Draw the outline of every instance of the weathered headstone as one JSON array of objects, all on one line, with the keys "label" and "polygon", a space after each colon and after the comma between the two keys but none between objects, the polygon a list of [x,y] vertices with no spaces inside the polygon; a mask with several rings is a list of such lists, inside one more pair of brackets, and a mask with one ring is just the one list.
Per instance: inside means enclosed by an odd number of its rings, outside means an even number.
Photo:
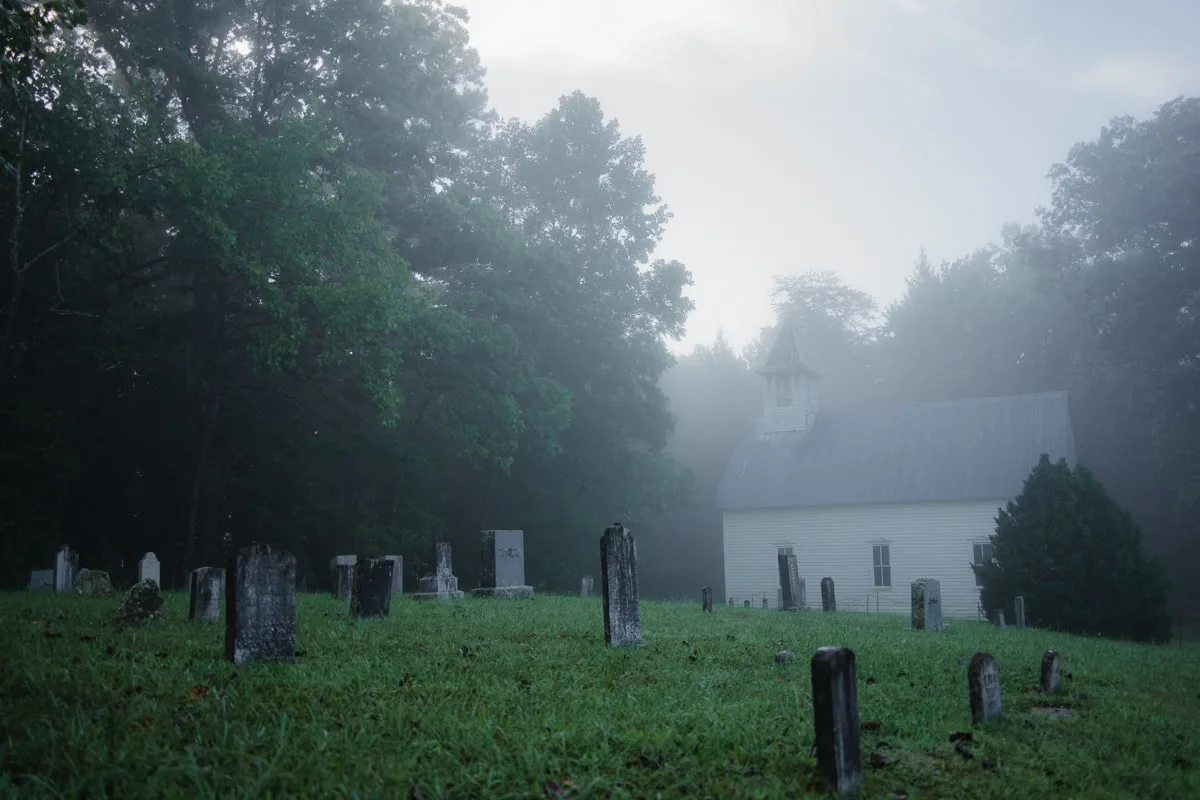
[{"label": "weathered headstone", "polygon": [[164,603],[164,597],[157,582],[147,579],[134,584],[126,593],[115,615],[115,620],[118,625],[131,627],[140,625],[152,619],[156,618]]},{"label": "weathered headstone", "polygon": [[922,578],[913,582],[911,586],[911,604],[912,626],[913,630],[923,630],[938,631],[942,629],[942,616],[940,598],[940,582],[936,579]]},{"label": "weathered headstone", "polygon": [[220,601],[224,590],[225,576],[226,572],[224,568],[210,567],[201,567],[190,571],[189,620],[209,622],[218,622],[220,617]]},{"label": "weathered headstone", "polygon": [[436,546],[436,571],[434,575],[421,576],[418,580],[417,592],[411,595],[414,599],[423,600],[447,600],[460,599],[464,598],[464,593],[458,589],[458,579],[453,574],[451,552],[451,545],[447,542],[438,542]]},{"label": "weathered headstone", "polygon": [[606,529],[601,539],[601,578],[604,613],[605,644],[612,647],[642,646],[636,546],[633,535],[618,522]]},{"label": "weathered headstone", "polygon": [[332,593],[335,598],[340,600],[349,599],[353,586],[354,572],[357,561],[357,555],[338,555],[333,558],[330,563],[333,585]]},{"label": "weathered headstone", "polygon": [[1051,650],[1045,652],[1042,658],[1040,673],[1039,690],[1044,693],[1055,693],[1058,689],[1061,677],[1059,656],[1055,651]]},{"label": "weathered headstone", "polygon": [[403,595],[403,557],[400,555],[385,555],[383,558],[392,562],[393,566],[391,592],[394,595]]},{"label": "weathered headstone", "polygon": [[364,559],[356,563],[350,605],[350,615],[355,618],[385,617],[389,615],[392,592],[392,583],[394,564],[391,560],[384,558]]},{"label": "weathered headstone", "polygon": [[1025,615],[1025,601],[1023,596],[1016,596],[1014,599],[1014,623],[1017,628],[1026,628]]},{"label": "weathered headstone", "polygon": [[58,593],[72,592],[75,575],[78,569],[78,555],[68,545],[63,545],[56,553],[54,572],[54,591]]},{"label": "weathered headstone", "polygon": [[53,591],[55,587],[55,570],[52,568],[44,570],[31,570],[30,574],[29,589],[34,590],[48,590]]},{"label": "weathered headstone", "polygon": [[75,578],[74,587],[76,593],[81,595],[94,597],[111,595],[114,590],[108,573],[101,570],[84,569],[79,570]]},{"label": "weathered headstone", "polygon": [[257,662],[293,662],[295,657],[296,581],[296,560],[288,551],[269,545],[253,545],[240,549],[230,561],[226,573],[226,658],[238,664]]},{"label": "weathered headstone", "polygon": [[764,596],[761,601],[761,605],[762,609],[766,609],[769,607],[768,602],[768,600],[766,596]]},{"label": "weathered headstone", "polygon": [[594,578],[590,575],[584,575],[581,580],[581,597],[591,597],[593,593],[594,583]]},{"label": "weathered headstone", "polygon": [[993,624],[1003,630],[1006,629],[1006,623],[1004,609],[996,609],[993,614]]},{"label": "weathered headstone", "polygon": [[150,580],[161,587],[161,574],[160,563],[154,552],[146,552],[139,562],[138,569],[138,582]]},{"label": "weathered headstone", "polygon": [[818,776],[828,789],[847,794],[857,791],[863,781],[854,652],[845,647],[821,647],[811,661],[812,698]]},{"label": "weathered headstone", "polygon": [[973,723],[977,724],[1000,718],[1002,711],[1002,702],[997,663],[991,654],[982,652],[974,654],[968,666],[969,697]]},{"label": "weathered headstone", "polygon": [[801,581],[798,571],[797,559],[795,555],[780,553],[778,557],[778,567],[781,592],[780,606],[782,610],[792,611],[799,610],[803,604],[803,600],[801,596]]},{"label": "weathered headstone", "polygon": [[480,587],[472,591],[472,596],[511,599],[529,599],[533,597],[533,588],[525,584],[523,530],[486,530],[481,532],[481,558]]},{"label": "weathered headstone", "polygon": [[750,608],[751,606],[751,602],[749,599],[745,599],[743,604],[745,609],[746,608]]},{"label": "weathered headstone", "polygon": [[702,608],[703,612],[711,613],[713,610],[713,592],[711,587],[707,586],[702,587]]},{"label": "weathered headstone", "polygon": [[836,607],[835,586],[832,577],[824,577],[821,581],[822,610],[826,612],[836,612]]}]

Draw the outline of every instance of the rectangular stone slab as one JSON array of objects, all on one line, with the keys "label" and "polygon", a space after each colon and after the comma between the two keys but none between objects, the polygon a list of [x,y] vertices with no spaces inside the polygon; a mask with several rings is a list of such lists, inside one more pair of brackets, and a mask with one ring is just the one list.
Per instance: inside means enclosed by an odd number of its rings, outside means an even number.
[{"label": "rectangular stone slab", "polygon": [[296,582],[296,560],[288,551],[268,545],[253,545],[240,549],[230,560],[227,568],[226,605],[226,658],[238,664],[257,662],[293,662],[295,658]]},{"label": "rectangular stone slab", "polygon": [[212,567],[202,567],[192,570],[190,575],[189,612],[189,619],[195,621],[218,622],[220,617],[220,602],[224,591],[225,569]]},{"label": "rectangular stone slab", "polygon": [[618,522],[606,530],[601,540],[601,578],[603,602],[605,643],[610,647],[642,646],[636,547],[632,534]]},{"label": "rectangular stone slab", "polygon": [[842,647],[821,647],[811,661],[812,699],[818,777],[827,788],[842,794],[849,794],[857,791],[861,786],[863,779],[854,654],[850,649]]}]

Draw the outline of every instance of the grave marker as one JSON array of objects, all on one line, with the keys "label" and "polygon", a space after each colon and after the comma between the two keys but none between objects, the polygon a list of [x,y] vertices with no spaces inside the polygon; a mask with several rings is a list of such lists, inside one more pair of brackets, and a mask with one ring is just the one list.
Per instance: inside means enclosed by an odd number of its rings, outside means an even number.
[{"label": "grave marker", "polygon": [[227,568],[226,603],[226,658],[237,664],[260,662],[291,662],[295,660],[296,560],[288,551],[268,545],[253,545],[240,549],[230,560]]},{"label": "grave marker", "polygon": [[58,593],[71,592],[73,588],[75,574],[78,569],[78,555],[68,545],[64,545],[57,551],[54,569],[54,591]]},{"label": "grave marker", "polygon": [[1025,613],[1025,601],[1022,595],[1014,597],[1014,623],[1017,628],[1026,628]]},{"label": "grave marker", "polygon": [[581,596],[586,597],[591,597],[593,593],[594,583],[594,578],[590,575],[584,575],[581,580]]},{"label": "grave marker", "polygon": [[201,567],[190,571],[189,621],[218,622],[220,615],[220,603],[225,581],[225,568]]},{"label": "grave marker", "polygon": [[749,599],[745,599],[747,600],[744,600],[744,608],[750,608],[751,606],[751,602]]},{"label": "grave marker", "polygon": [[391,592],[394,596],[403,594],[403,557],[400,555],[387,555],[382,557],[392,562],[393,566]]},{"label": "grave marker", "polygon": [[28,588],[32,590],[48,590],[53,591],[55,587],[55,570],[53,568],[42,570],[31,570],[30,575],[30,579]]},{"label": "grave marker", "polygon": [[702,610],[708,613],[712,613],[713,609],[713,595],[712,588],[708,586],[702,587]]},{"label": "grave marker", "polygon": [[836,608],[835,587],[833,579],[830,577],[821,578],[822,611],[827,612],[835,612]]},{"label": "grave marker", "polygon": [[415,599],[422,600],[449,600],[460,599],[464,598],[464,593],[458,589],[458,579],[453,574],[450,542],[437,542],[436,547],[436,571],[434,575],[421,576],[418,580],[418,591],[411,596]]},{"label": "grave marker", "polygon": [[352,592],[355,567],[357,560],[357,555],[339,555],[331,559],[330,565],[333,583],[333,597],[340,600],[348,599]]},{"label": "grave marker", "polygon": [[778,556],[778,565],[781,594],[780,604],[781,610],[793,611],[800,609],[803,604],[803,599],[801,593],[801,580],[799,576],[796,555],[781,553]]},{"label": "grave marker", "polygon": [[766,596],[764,595],[762,599],[761,604],[762,609],[766,609],[769,607],[768,604],[768,600]]},{"label": "grave marker", "polygon": [[605,530],[601,540],[601,578],[604,613],[605,644],[612,647],[633,646],[643,646],[641,629],[636,545],[632,534],[618,522]]},{"label": "grave marker", "polygon": [[1061,676],[1059,655],[1054,651],[1050,650],[1045,652],[1042,658],[1040,673],[1039,690],[1044,693],[1053,693],[1058,690]]},{"label": "grave marker", "polygon": [[860,788],[863,780],[854,652],[845,647],[823,647],[818,649],[811,662],[812,700],[818,775],[827,788],[842,794],[853,793]]},{"label": "grave marker", "polygon": [[913,630],[925,630],[938,631],[942,629],[942,616],[940,598],[940,582],[936,579],[922,578],[913,582],[911,586],[911,604],[912,624]]},{"label": "grave marker", "polygon": [[350,615],[357,619],[389,616],[390,610],[394,562],[386,558],[365,559],[356,563],[350,603]]},{"label": "grave marker", "polygon": [[161,588],[160,563],[154,552],[146,552],[139,562],[138,569],[138,582],[151,580]]},{"label": "grave marker", "polygon": [[1002,702],[998,671],[998,667],[992,654],[980,652],[974,655],[969,663],[968,670],[969,698],[973,723],[978,724],[1000,718],[1002,713]]},{"label": "grave marker", "polygon": [[511,599],[532,599],[533,588],[525,584],[523,530],[486,530],[481,532],[481,562],[480,587],[472,591],[472,596]]},{"label": "grave marker", "polygon": [[1006,629],[1005,615],[1003,609],[995,609],[993,616],[993,624],[1003,630]]}]

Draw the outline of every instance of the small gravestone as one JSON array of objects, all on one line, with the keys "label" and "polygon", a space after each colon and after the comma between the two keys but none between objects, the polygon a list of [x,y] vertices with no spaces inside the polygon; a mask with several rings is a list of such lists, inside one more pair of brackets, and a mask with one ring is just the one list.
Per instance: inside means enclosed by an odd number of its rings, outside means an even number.
[{"label": "small gravestone", "polygon": [[55,570],[52,568],[44,570],[31,570],[29,584],[28,588],[32,590],[48,590],[53,591],[55,586]]},{"label": "small gravestone", "polygon": [[230,560],[226,574],[226,658],[237,664],[260,662],[293,662],[295,657],[296,581],[296,560],[288,551],[269,545],[253,545],[240,549]]},{"label": "small gravestone", "polygon": [[811,665],[813,714],[818,777],[827,788],[838,793],[849,794],[858,790],[863,782],[854,652],[845,647],[822,647],[814,654]]},{"label": "small gravestone", "polygon": [[1042,693],[1053,693],[1057,691],[1060,683],[1060,663],[1058,654],[1052,650],[1044,652],[1041,663],[1039,688]]},{"label": "small gravestone", "polygon": [[83,596],[110,596],[114,590],[108,573],[101,570],[91,570],[86,568],[79,570],[74,583],[75,592]]},{"label": "small gravestone", "polygon": [[997,663],[989,653],[975,653],[968,666],[969,697],[973,724],[978,724],[1001,718],[1002,702]]},{"label": "small gravestone", "polygon": [[835,586],[832,577],[826,577],[821,580],[820,587],[821,587],[822,607],[823,612],[836,612]]},{"label": "small gravestone", "polygon": [[761,601],[761,605],[762,609],[766,609],[769,607],[768,602],[768,600],[766,596],[764,596]]},{"label": "small gravestone", "polygon": [[403,595],[403,557],[400,555],[385,555],[383,558],[392,562],[393,566],[391,592],[394,595]]},{"label": "small gravestone", "polygon": [[581,580],[581,597],[591,597],[593,593],[594,579],[592,575],[584,575]]},{"label": "small gravestone", "polygon": [[161,576],[160,563],[156,555],[152,552],[148,552],[139,560],[138,571],[138,578],[139,582],[150,580],[161,587]]},{"label": "small gravestone", "polygon": [[922,630],[939,631],[942,627],[942,616],[940,598],[940,583],[937,579],[922,578],[913,582],[911,586],[911,604],[912,626],[914,630]]},{"label": "small gravestone", "polygon": [[1004,611],[1001,609],[995,609],[993,616],[993,624],[1003,630],[1006,629],[1006,624]]},{"label": "small gravestone", "polygon": [[745,599],[743,604],[745,609],[746,608],[750,608],[751,606],[751,602],[749,599]]},{"label": "small gravestone", "polygon": [[218,622],[220,617],[220,601],[223,593],[225,580],[225,569],[213,567],[201,567],[190,571],[189,620],[209,622]]},{"label": "small gravestone", "polygon": [[411,595],[414,599],[423,600],[449,600],[460,599],[464,598],[464,593],[458,589],[458,579],[453,574],[451,552],[451,545],[446,542],[438,542],[436,546],[436,571],[434,575],[421,576],[418,580],[417,592]]},{"label": "small gravestone", "polygon": [[58,593],[67,593],[73,590],[75,575],[78,569],[78,555],[68,545],[63,545],[56,554],[54,570],[54,591]]},{"label": "small gravestone", "polygon": [[333,558],[330,563],[333,585],[332,595],[339,600],[349,599],[352,590],[355,566],[357,562],[357,555],[340,555]]},{"label": "small gravestone", "polygon": [[1018,628],[1026,628],[1025,615],[1025,602],[1023,596],[1016,596],[1014,599],[1014,625]]},{"label": "small gravestone", "polygon": [[529,599],[533,597],[533,588],[525,584],[523,530],[486,530],[481,532],[481,558],[480,587],[472,591],[472,596],[511,599]]},{"label": "small gravestone", "polygon": [[632,534],[618,522],[606,529],[601,539],[601,578],[604,615],[605,644],[612,647],[633,646],[643,646],[641,628],[636,545]]},{"label": "small gravestone", "polygon": [[702,587],[702,608],[703,612],[711,613],[713,610],[713,592],[711,587],[707,586]]},{"label": "small gravestone", "polygon": [[364,618],[385,617],[389,615],[392,592],[392,583],[394,564],[391,560],[384,558],[360,560],[356,563],[350,603],[350,613],[352,617],[360,619]]},{"label": "small gravestone", "polygon": [[125,594],[115,616],[115,622],[121,626],[137,626],[156,618],[164,603],[164,597],[157,583],[151,579],[147,579],[134,584]]},{"label": "small gravestone", "polygon": [[728,601],[727,605],[731,608],[734,604],[734,600],[732,596],[728,597]]}]

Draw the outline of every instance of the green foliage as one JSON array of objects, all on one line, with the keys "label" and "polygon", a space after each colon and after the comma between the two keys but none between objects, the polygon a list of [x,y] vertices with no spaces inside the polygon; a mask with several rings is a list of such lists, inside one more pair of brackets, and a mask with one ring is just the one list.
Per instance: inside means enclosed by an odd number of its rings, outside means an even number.
[{"label": "green foliage", "polygon": [[1159,564],[1142,553],[1140,529],[1127,510],[1115,502],[1092,473],[1081,465],[1070,467],[1064,459],[1054,463],[1044,454],[1025,482],[1023,492],[999,512],[992,542],[992,562],[973,566],[982,583],[981,601],[985,609],[1011,609],[1014,596],[1024,596],[1029,624],[1076,633],[1107,635],[1141,641],[1163,642],[1171,637],[1170,620],[1166,612],[1166,582]]}]

